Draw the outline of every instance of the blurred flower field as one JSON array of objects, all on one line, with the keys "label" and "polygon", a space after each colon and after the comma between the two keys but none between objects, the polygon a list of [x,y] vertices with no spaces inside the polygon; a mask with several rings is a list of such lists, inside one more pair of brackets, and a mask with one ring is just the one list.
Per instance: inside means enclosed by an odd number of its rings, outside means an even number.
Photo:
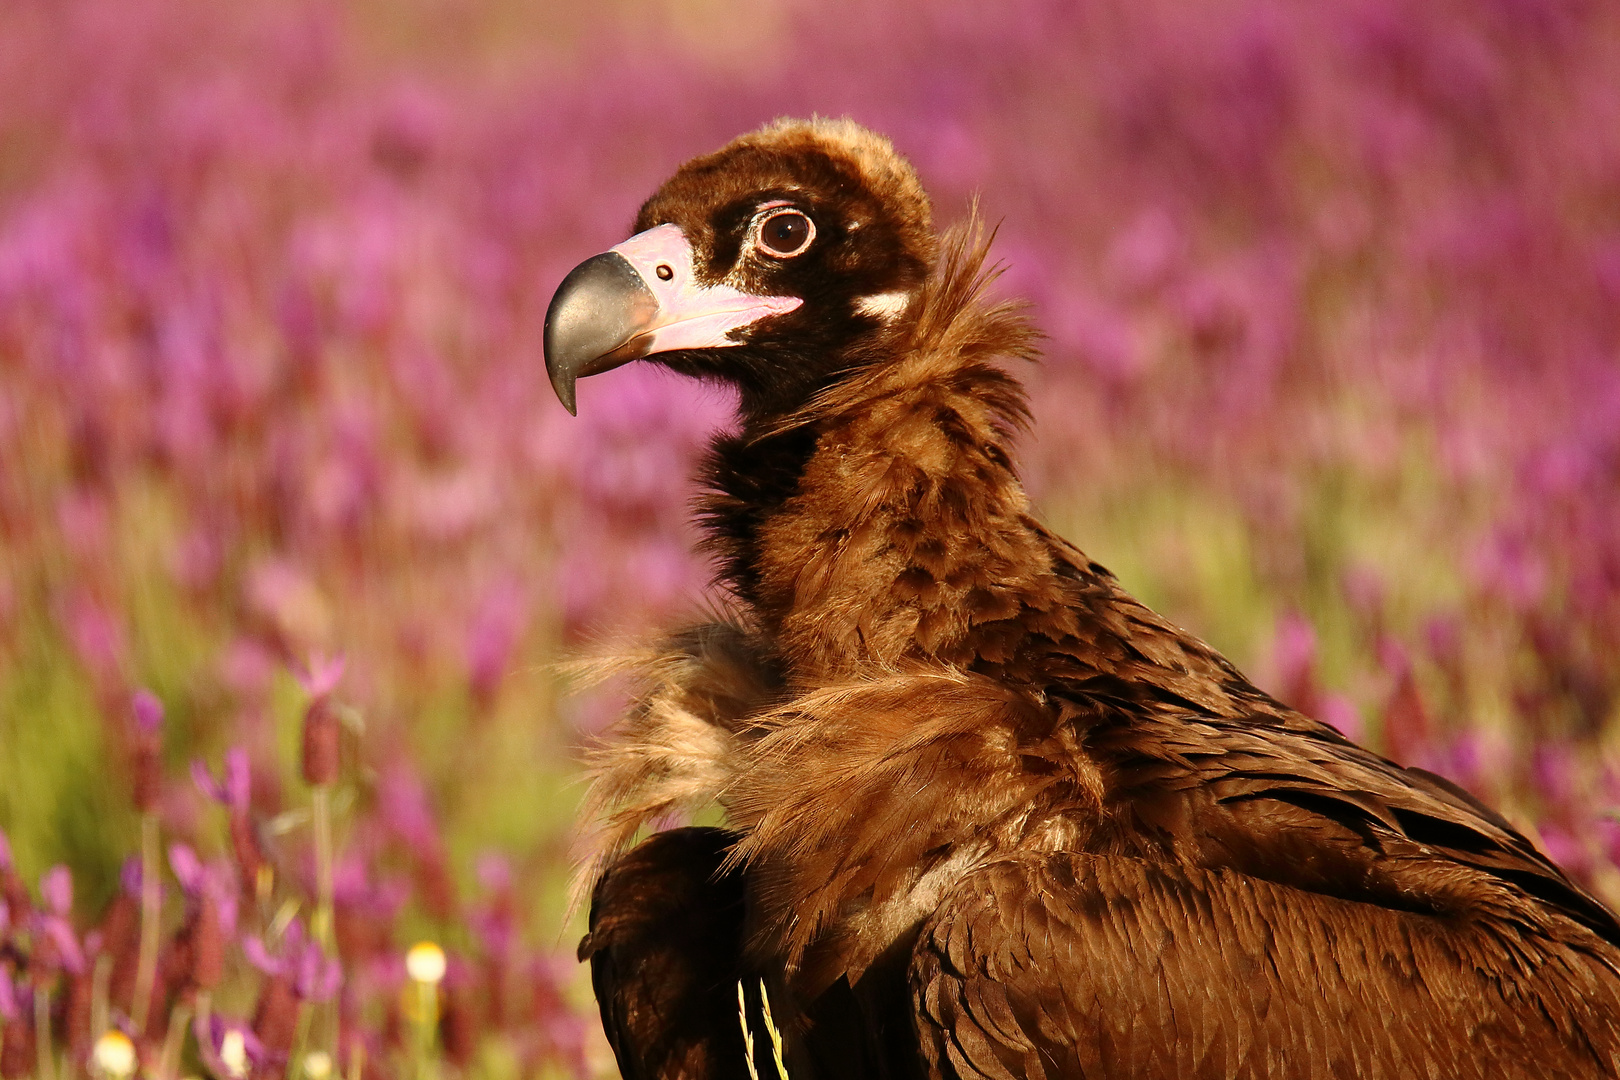
[{"label": "blurred flower field", "polygon": [[273,1077],[588,1076],[611,1071],[563,922],[578,747],[613,716],[612,694],[571,694],[553,664],[599,635],[635,632],[699,608],[709,570],[691,551],[689,466],[728,408],[719,393],[634,367],[586,384],[577,421],[552,400],[538,346],[546,301],[568,267],[622,239],[640,201],[681,161],[779,114],[846,114],[890,134],[930,183],[941,221],[961,216],[974,193],[999,229],[1004,289],[1028,297],[1048,338],[1022,467],[1047,519],[1157,607],[1223,649],[1270,690],[1401,761],[1448,775],[1499,808],[1611,904],[1620,900],[1620,9],[1590,0],[1265,0],[855,4],[624,0],[588,16],[505,0],[21,1],[0,6],[0,832],[0,1075]]}]

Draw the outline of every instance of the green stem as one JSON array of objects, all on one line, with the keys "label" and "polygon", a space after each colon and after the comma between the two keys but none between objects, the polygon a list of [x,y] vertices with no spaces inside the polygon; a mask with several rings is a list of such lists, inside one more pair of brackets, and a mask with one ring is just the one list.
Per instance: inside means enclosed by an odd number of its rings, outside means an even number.
[{"label": "green stem", "polygon": [[418,996],[417,1009],[417,1049],[416,1074],[417,1080],[436,1080],[438,1073],[436,1054],[436,1039],[438,1023],[438,1002],[437,987],[431,983],[416,981],[414,985]]},{"label": "green stem", "polygon": [[293,1051],[288,1060],[289,1064],[286,1076],[291,1080],[297,1076],[296,1069],[300,1068],[308,1052],[312,1014],[311,1008],[302,1002],[298,1004]]},{"label": "green stem", "polygon": [[34,993],[35,1032],[38,1069],[40,1080],[55,1080],[56,1074],[50,1027],[50,990],[44,987],[38,987]]},{"label": "green stem", "polygon": [[206,990],[199,990],[196,996],[196,1008],[197,1022],[196,1027],[201,1031],[206,1033],[210,1030],[211,1014],[211,993]]},{"label": "green stem", "polygon": [[159,834],[157,816],[149,811],[141,817],[142,843],[141,915],[139,952],[135,988],[135,998],[131,1005],[131,1017],[136,1033],[140,1035],[146,1032],[151,997],[155,979],[161,916],[161,884],[159,876]]},{"label": "green stem", "polygon": [[[334,865],[335,857],[329,784],[316,785],[312,793],[313,826],[316,870],[317,905],[312,924],[313,935],[327,956],[335,954],[334,927]],[[335,1004],[317,1006],[317,1015],[314,1019],[312,1042],[315,1048],[331,1053],[335,1051],[335,1030],[328,1032],[329,1027],[335,1029]]]},{"label": "green stem", "polygon": [[160,1055],[157,1072],[159,1080],[173,1080],[177,1073],[181,1049],[186,1029],[190,1020],[190,1010],[184,1005],[177,1005],[171,1012],[167,1031]]},{"label": "green stem", "polygon": [[112,957],[104,953],[96,957],[92,975],[91,1012],[90,1022],[92,1042],[99,1039],[108,1029],[110,1025],[109,988],[113,961]]},{"label": "green stem", "polygon": [[329,786],[317,785],[312,792],[313,825],[317,882],[317,907],[312,928],[318,942],[326,951],[331,951],[333,930],[333,897],[334,859]]}]

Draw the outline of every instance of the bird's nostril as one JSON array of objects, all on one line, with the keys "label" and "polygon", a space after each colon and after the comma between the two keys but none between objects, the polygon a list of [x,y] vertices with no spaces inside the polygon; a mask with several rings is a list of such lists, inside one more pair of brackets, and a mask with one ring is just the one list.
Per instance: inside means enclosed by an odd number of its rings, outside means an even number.
[{"label": "bird's nostril", "polygon": [[659,264],[655,270],[656,276],[661,280],[667,281],[672,279],[673,275],[673,268],[667,264]]}]

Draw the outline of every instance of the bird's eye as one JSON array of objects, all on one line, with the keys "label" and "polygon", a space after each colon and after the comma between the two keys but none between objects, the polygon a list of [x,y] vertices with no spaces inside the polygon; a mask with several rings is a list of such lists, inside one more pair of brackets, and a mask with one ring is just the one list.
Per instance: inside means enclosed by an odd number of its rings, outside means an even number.
[{"label": "bird's eye", "polygon": [[795,256],[803,252],[814,238],[815,230],[813,222],[804,213],[794,210],[781,210],[770,215],[762,220],[758,229],[756,245],[764,254],[779,258],[785,258]]}]

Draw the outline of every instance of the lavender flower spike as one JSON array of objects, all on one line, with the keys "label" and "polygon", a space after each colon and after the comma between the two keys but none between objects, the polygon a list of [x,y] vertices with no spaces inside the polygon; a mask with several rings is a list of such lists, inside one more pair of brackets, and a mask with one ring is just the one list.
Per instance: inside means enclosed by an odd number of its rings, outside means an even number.
[{"label": "lavender flower spike", "polygon": [[41,897],[55,915],[65,917],[71,912],[73,898],[73,887],[71,873],[67,867],[59,864],[47,871],[41,880],[40,889]]},{"label": "lavender flower spike", "polygon": [[165,714],[164,706],[154,693],[148,689],[143,688],[135,692],[132,698],[132,710],[138,731],[145,735],[156,735],[160,730]]},{"label": "lavender flower spike", "polygon": [[226,751],[220,778],[216,781],[204,762],[199,759],[193,760],[191,767],[192,777],[199,790],[210,799],[236,812],[246,812],[251,794],[251,775],[249,759],[245,750],[239,747],[234,747]]},{"label": "lavender flower spike", "polygon": [[314,698],[324,698],[330,694],[341,680],[346,667],[346,660],[341,654],[333,657],[327,657],[319,652],[315,652],[310,655],[304,671],[295,673],[296,678],[307,694]]},{"label": "lavender flower spike", "polygon": [[72,974],[81,974],[85,968],[84,953],[68,920],[72,907],[73,889],[70,871],[64,865],[57,865],[46,872],[41,881],[40,892],[48,911],[35,916],[39,931],[47,937],[55,948],[60,965]]}]

